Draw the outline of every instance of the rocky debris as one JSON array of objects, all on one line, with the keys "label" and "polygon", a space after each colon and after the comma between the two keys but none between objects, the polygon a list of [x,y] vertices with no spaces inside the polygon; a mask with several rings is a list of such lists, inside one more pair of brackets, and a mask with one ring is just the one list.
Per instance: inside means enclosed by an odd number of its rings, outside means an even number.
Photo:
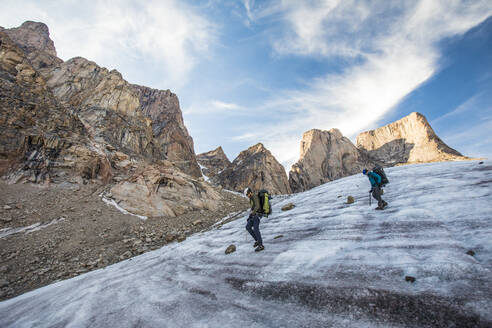
[{"label": "rocky debris", "polygon": [[475,256],[475,252],[472,250],[468,250],[466,253],[466,254],[471,256]]},{"label": "rocky debris", "polygon": [[412,276],[405,276],[405,281],[413,283],[416,281],[416,278]]},{"label": "rocky debris", "polygon": [[344,137],[338,129],[332,129],[328,131],[324,131],[316,129],[312,129],[304,133],[303,138],[301,142],[300,157],[299,161],[293,165],[289,173],[289,182],[292,192],[301,192],[315,187],[327,182],[360,172],[365,168],[374,166],[375,162],[368,157],[365,152],[356,148],[348,138]]},{"label": "rocky debris", "polygon": [[292,209],[296,206],[292,203],[289,203],[285,205],[280,209],[283,211],[287,211]]},{"label": "rocky debris", "polygon": [[[104,185],[81,184],[78,192],[73,192],[73,186],[69,184],[51,184],[47,186],[28,184],[17,184],[9,185],[0,180],[0,204],[9,204],[12,208],[8,213],[15,219],[11,222],[0,221],[0,230],[7,227],[25,227],[44,221],[48,218],[66,218],[53,224],[29,233],[19,233],[0,238],[0,278],[8,281],[8,286],[0,288],[0,301],[63,279],[67,279],[138,255],[164,246],[169,243],[181,240],[197,232],[210,229],[230,213],[242,213],[248,206],[247,200],[235,194],[218,190],[224,200],[220,208],[215,211],[205,209],[192,211],[176,217],[158,216],[150,217],[144,221],[134,216],[124,214],[114,207],[103,202],[99,194]],[[20,209],[10,204],[23,204]],[[0,212],[5,211],[1,205]]]},{"label": "rocky debris", "polygon": [[229,245],[227,248],[226,247],[225,254],[229,254],[232,253],[236,251],[236,246],[232,244],[233,245]]},{"label": "rocky debris", "polygon": [[182,242],[186,240],[186,235],[182,234],[183,235],[180,235],[176,238],[177,242]]},{"label": "rocky debris", "polygon": [[223,151],[222,147],[218,147],[217,149],[204,153],[198,154],[197,159],[198,163],[202,166],[202,171],[203,175],[207,176],[212,182],[217,183],[215,178],[224,170],[231,165],[231,163]]},{"label": "rocky debris", "polygon": [[277,235],[279,236],[275,236],[274,239],[279,239],[285,237],[282,235]]},{"label": "rocky debris", "polygon": [[351,204],[354,203],[355,200],[353,196],[348,196],[347,199],[347,204]]},{"label": "rocky debris", "polygon": [[459,160],[469,159],[460,153],[446,145],[435,133],[423,114],[414,112],[409,115],[395,122],[371,131],[364,132],[358,135],[356,144],[358,148],[367,151],[369,156],[375,160],[383,163],[387,166],[402,163],[412,163],[442,161]]},{"label": "rocky debris", "polygon": [[239,192],[243,192],[246,187],[256,190],[267,189],[272,195],[279,194],[287,194],[291,193],[286,173],[284,168],[266,148],[260,143],[259,143],[241,152],[231,165],[218,174],[217,181],[223,188]]}]

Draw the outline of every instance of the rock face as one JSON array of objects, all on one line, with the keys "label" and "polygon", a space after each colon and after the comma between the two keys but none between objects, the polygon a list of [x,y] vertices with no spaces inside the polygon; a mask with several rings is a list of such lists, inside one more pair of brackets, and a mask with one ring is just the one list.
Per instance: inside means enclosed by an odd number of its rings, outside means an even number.
[{"label": "rock face", "polygon": [[0,174],[12,183],[26,181],[34,182],[71,183],[91,182],[109,184],[110,195],[122,208],[140,215],[173,217],[196,210],[213,210],[228,206],[216,189],[203,181],[193,148],[193,141],[185,128],[177,97],[168,90],[164,91],[128,84],[116,70],[109,71],[88,60],[78,57],[64,62],[58,59],[46,25],[39,23],[27,22],[18,28],[8,30],[0,29]]},{"label": "rock face", "polygon": [[47,86],[44,79],[30,64],[23,51],[12,42],[5,32],[0,31],[0,175],[8,174],[10,181],[15,182],[26,180],[33,182],[51,181],[70,173],[86,178],[100,178],[107,181],[110,176],[109,165],[104,153],[94,145],[92,141],[87,138],[87,131],[78,117],[74,115],[66,108],[59,104]]},{"label": "rock face", "polygon": [[[93,62],[80,57],[73,58],[65,62],[56,57],[56,52],[45,23],[27,22],[18,28],[4,30],[19,47],[24,51],[29,62],[41,75],[54,96],[62,105],[78,108],[78,114],[86,126],[98,125],[98,138],[110,137],[112,141],[118,140],[118,144],[139,155],[160,159],[168,159],[186,173],[199,178],[201,173],[195,157],[193,141],[184,124],[177,97],[168,90],[157,90],[128,83],[116,70],[109,71]],[[108,120],[116,117],[120,116],[119,122],[134,121],[123,125],[122,130],[115,124],[107,125]],[[129,126],[151,127],[143,132],[141,128],[133,129]],[[90,118],[89,122],[84,118]]]},{"label": "rock face", "polygon": [[424,115],[414,112],[409,115],[395,122],[377,129],[361,133],[357,138],[357,147],[367,151],[370,157],[387,165],[393,165],[401,163],[411,163],[441,161],[458,160],[468,159],[455,150],[446,145],[435,133],[427,121]]},{"label": "rock face", "polygon": [[299,161],[293,165],[289,173],[289,180],[290,186],[293,192],[299,192],[307,190],[327,182],[360,172],[364,168],[374,166],[374,161],[370,160],[364,152],[356,148],[350,140],[342,135],[338,129],[332,129],[328,131],[314,129],[304,133],[300,151],[301,155]]},{"label": "rock face", "polygon": [[139,167],[133,175],[128,179],[114,186],[111,190],[111,197],[119,201],[119,205],[134,214],[145,216],[160,216],[175,217],[191,211],[206,209],[214,211],[218,209],[222,199],[220,195],[213,187],[201,180],[193,179],[175,169],[171,162],[167,161],[162,161],[153,165],[146,165]]},{"label": "rock face", "polygon": [[4,30],[5,33],[9,36],[11,40],[19,46],[27,56],[27,58],[34,68],[39,71],[42,71],[63,62],[57,55],[53,42],[49,36],[49,30],[46,24],[29,21],[25,21],[20,27]]},{"label": "rock face", "polygon": [[218,147],[217,149],[204,153],[197,155],[197,159],[198,163],[202,166],[202,173],[207,177],[213,182],[216,182],[216,176],[224,170],[231,165],[231,163],[223,151],[222,147]]},{"label": "rock face", "polygon": [[217,180],[220,185],[226,189],[243,192],[246,187],[250,187],[254,190],[266,189],[272,194],[287,194],[291,192],[286,173],[283,167],[267,149],[260,142],[239,154],[237,158],[233,161],[231,165],[224,170],[217,176]]}]

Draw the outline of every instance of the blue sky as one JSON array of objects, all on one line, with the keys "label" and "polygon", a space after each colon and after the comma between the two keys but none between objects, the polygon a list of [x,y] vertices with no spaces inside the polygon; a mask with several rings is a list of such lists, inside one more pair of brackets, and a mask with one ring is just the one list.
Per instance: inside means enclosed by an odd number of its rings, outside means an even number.
[{"label": "blue sky", "polygon": [[65,60],[75,56],[82,56],[110,69],[118,69],[129,82],[161,89],[170,89],[178,95],[186,124],[195,142],[195,152],[200,153],[222,146],[231,161],[241,151],[258,142],[262,142],[288,170],[298,158],[302,133],[313,128],[323,129],[338,128],[354,142],[358,133],[387,124],[414,111],[424,113],[441,139],[467,156],[492,157],[492,1],[423,0],[399,1],[296,1],[292,0],[272,1],[176,1],[91,1],[90,5],[75,1],[41,1],[3,0],[0,15],[0,26],[16,27],[26,20],[42,21],[48,25],[59,56]]}]

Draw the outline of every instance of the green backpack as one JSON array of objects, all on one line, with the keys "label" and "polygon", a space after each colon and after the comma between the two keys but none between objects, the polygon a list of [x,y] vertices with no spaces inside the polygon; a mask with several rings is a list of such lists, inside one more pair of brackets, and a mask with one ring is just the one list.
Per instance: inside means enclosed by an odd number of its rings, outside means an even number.
[{"label": "green backpack", "polygon": [[271,214],[272,213],[272,209],[270,205],[270,200],[273,198],[269,195],[268,191],[263,189],[258,192],[258,196],[260,201],[260,212],[265,215],[267,216]]}]

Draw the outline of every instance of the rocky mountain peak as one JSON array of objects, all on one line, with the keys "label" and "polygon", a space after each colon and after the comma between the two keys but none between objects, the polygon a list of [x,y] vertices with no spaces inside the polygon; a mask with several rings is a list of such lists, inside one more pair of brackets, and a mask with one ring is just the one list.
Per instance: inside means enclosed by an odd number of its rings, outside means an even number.
[{"label": "rocky mountain peak", "polygon": [[356,148],[348,138],[344,137],[340,130],[336,129],[331,129],[327,131],[313,129],[304,133],[300,148],[300,158],[298,162],[293,165],[289,173],[289,180],[290,186],[293,192],[299,192],[307,190],[332,180],[340,178],[360,172],[363,168],[368,167],[374,164],[367,156],[364,152]]},{"label": "rocky mountain peak", "polygon": [[287,194],[291,192],[286,173],[284,168],[275,158],[268,149],[267,150],[261,142],[241,152],[227,168],[219,173],[214,182],[215,182],[227,189],[242,192],[247,186],[255,190],[266,189],[272,194]]},{"label": "rocky mountain peak", "polygon": [[418,112],[414,112],[403,118],[385,126],[359,134],[357,138],[357,147],[368,152],[369,156],[387,165],[392,165],[400,163],[411,163],[467,159],[462,154],[446,145],[436,134],[428,122],[425,116]]},{"label": "rocky mountain peak", "polygon": [[202,173],[207,177],[214,183],[219,183],[216,180],[216,176],[221,172],[231,165],[231,163],[225,154],[222,148],[220,146],[214,150],[204,153],[197,155],[197,162],[201,165],[202,169]]},{"label": "rocky mountain peak", "polygon": [[57,56],[56,50],[53,42],[50,37],[49,30],[48,26],[44,23],[31,21],[26,21],[19,27],[6,30],[10,38],[16,43],[22,45],[21,48],[26,49],[32,48],[36,50],[45,52],[53,56]]}]

